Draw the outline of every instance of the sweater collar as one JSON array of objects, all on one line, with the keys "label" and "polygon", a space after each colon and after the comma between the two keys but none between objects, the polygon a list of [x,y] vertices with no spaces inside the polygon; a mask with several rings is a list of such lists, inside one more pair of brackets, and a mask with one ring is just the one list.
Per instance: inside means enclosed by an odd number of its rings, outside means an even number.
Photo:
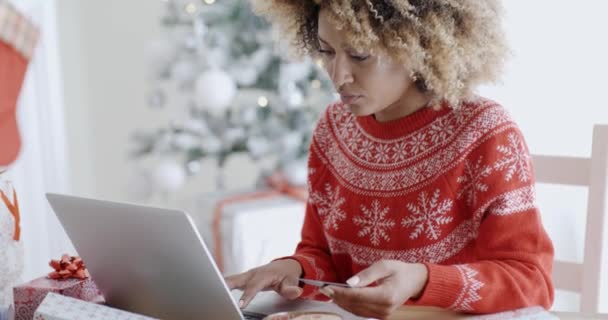
[{"label": "sweater collar", "polygon": [[356,117],[358,125],[368,134],[380,139],[396,139],[420,129],[451,110],[447,103],[441,103],[437,109],[432,106],[424,107],[408,115],[398,119],[384,122],[380,122],[376,120],[373,114],[366,116]]}]

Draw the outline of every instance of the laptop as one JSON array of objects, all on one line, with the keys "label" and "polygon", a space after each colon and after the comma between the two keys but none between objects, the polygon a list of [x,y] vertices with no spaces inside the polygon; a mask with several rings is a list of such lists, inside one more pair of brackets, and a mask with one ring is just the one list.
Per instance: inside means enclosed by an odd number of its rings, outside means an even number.
[{"label": "laptop", "polygon": [[[109,306],[161,319],[223,319],[227,320],[262,319],[266,314],[240,310],[232,296],[191,218],[184,211],[156,208],[55,194],[47,194],[47,199],[77,251],[85,262],[90,273],[106,300]],[[267,309],[268,313],[280,311]]]},{"label": "laptop", "polygon": [[190,216],[183,211],[99,200],[56,194],[46,194],[50,204],[78,253],[83,259],[92,277],[105,298],[108,306],[161,319],[220,319],[225,320],[262,319],[269,314],[285,311],[318,311],[331,312],[341,315],[344,319],[361,320],[366,318],[358,317],[340,308],[336,304],[301,299],[290,301],[271,291],[259,293],[243,312],[236,304],[242,293],[238,290],[230,291]]}]

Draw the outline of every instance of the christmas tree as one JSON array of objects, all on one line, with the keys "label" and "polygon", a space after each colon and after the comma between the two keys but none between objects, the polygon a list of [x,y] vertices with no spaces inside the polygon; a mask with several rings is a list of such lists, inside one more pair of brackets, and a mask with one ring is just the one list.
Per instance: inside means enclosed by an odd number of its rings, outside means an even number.
[{"label": "christmas tree", "polygon": [[[172,95],[180,97],[179,108],[184,111],[185,116],[167,122],[164,126],[150,130],[138,130],[134,135],[133,156],[138,159],[153,157],[160,159],[170,159],[180,167],[162,168],[168,175],[188,177],[197,173],[202,159],[211,157],[217,160],[220,168],[232,154],[245,151],[255,161],[272,155],[277,159],[274,170],[292,162],[306,158],[314,124],[321,111],[333,97],[331,85],[317,61],[292,61],[285,58],[284,52],[274,39],[270,24],[253,14],[246,0],[202,1],[164,0],[165,14],[161,23],[167,35],[150,45],[147,53],[149,64],[154,76],[151,93],[147,100],[152,108],[165,108]],[[183,179],[178,177],[163,188],[175,190]]]}]

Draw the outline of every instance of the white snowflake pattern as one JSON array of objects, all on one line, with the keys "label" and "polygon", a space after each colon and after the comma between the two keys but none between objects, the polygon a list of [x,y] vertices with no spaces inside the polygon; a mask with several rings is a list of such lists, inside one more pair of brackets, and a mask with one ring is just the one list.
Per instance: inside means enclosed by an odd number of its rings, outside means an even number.
[{"label": "white snowflake pattern", "polygon": [[392,160],[396,162],[398,161],[402,161],[406,159],[407,151],[406,149],[408,145],[407,143],[402,141],[403,142],[396,143],[393,147],[393,153]]},{"label": "white snowflake pattern", "polygon": [[487,191],[489,186],[481,181],[492,173],[492,168],[488,165],[483,165],[483,157],[480,157],[475,164],[465,160],[464,175],[457,178],[457,182],[463,186],[457,195],[457,199],[461,199],[463,195],[466,195],[466,201],[469,206],[476,205],[478,193]]},{"label": "white snowflake pattern", "polygon": [[375,160],[379,163],[384,163],[388,162],[389,158],[389,153],[390,149],[388,145],[386,144],[379,144],[376,149],[376,151]]},{"label": "white snowflake pattern", "polygon": [[362,137],[361,133],[358,131],[354,131],[352,134],[352,136],[348,138],[346,143],[348,148],[351,150],[357,150],[359,144],[361,143]]},{"label": "white snowflake pattern", "polygon": [[424,232],[428,239],[437,240],[441,233],[441,226],[450,223],[454,218],[450,216],[446,216],[453,204],[452,200],[448,199],[438,202],[440,195],[440,190],[436,189],[431,199],[428,198],[427,194],[424,190],[419,194],[418,201],[418,206],[412,203],[407,203],[407,208],[412,214],[411,216],[402,220],[401,225],[408,228],[415,227],[414,231],[410,235],[410,239],[416,239]]},{"label": "white snowflake pattern", "polygon": [[478,271],[467,265],[455,265],[460,274],[463,286],[459,295],[456,300],[448,309],[460,311],[472,311],[474,310],[471,304],[476,302],[482,299],[481,294],[480,296],[479,291],[485,284],[481,281],[475,278],[479,275]]},{"label": "white snowflake pattern", "polygon": [[354,131],[355,133],[355,125],[354,121],[347,121],[343,123],[342,124],[340,130],[339,128],[339,133],[342,138],[348,138]]},{"label": "white snowflake pattern", "polygon": [[434,145],[440,142],[444,141],[454,134],[455,126],[444,119],[441,119],[431,125],[430,130],[431,140]]},{"label": "white snowflake pattern", "polygon": [[426,139],[426,133],[422,132],[421,132],[412,137],[412,148],[411,153],[416,154],[423,152],[427,149],[428,145],[428,141]]},{"label": "white snowflake pattern", "polygon": [[381,203],[377,200],[372,201],[371,208],[367,208],[363,205],[361,205],[361,210],[364,216],[358,216],[353,219],[354,224],[363,228],[356,234],[360,237],[370,236],[371,243],[376,246],[380,245],[381,240],[390,241],[390,238],[386,232],[395,226],[395,221],[391,219],[386,219],[385,216],[389,211],[389,207],[381,208]]},{"label": "white snowflake pattern", "polygon": [[374,143],[370,140],[368,139],[364,139],[366,140],[363,140],[361,145],[359,149],[359,153],[361,157],[365,159],[366,161],[371,159],[373,156]]},{"label": "white snowflake pattern", "polygon": [[429,165],[426,163],[420,163],[411,169],[413,177],[418,181],[422,181],[434,173],[433,172],[429,170]]},{"label": "white snowflake pattern", "polygon": [[338,223],[346,218],[346,213],[340,207],[345,203],[346,199],[340,196],[340,189],[337,185],[334,192],[330,184],[326,182],[325,189],[325,195],[317,191],[313,192],[310,197],[312,203],[316,205],[318,214],[323,220],[323,225],[326,230],[334,229],[338,231],[339,225]]},{"label": "white snowflake pattern", "polygon": [[494,164],[494,169],[501,171],[506,169],[505,180],[510,181],[516,172],[521,182],[527,182],[530,178],[530,157],[526,150],[524,143],[514,132],[508,135],[509,146],[500,145],[496,149],[505,156]]}]

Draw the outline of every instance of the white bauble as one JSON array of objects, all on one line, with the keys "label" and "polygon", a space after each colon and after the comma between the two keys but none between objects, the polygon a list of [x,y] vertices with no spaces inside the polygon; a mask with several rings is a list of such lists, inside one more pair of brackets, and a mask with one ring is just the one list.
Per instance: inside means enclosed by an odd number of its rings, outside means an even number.
[{"label": "white bauble", "polygon": [[153,174],[154,181],[157,187],[163,191],[168,192],[172,192],[176,191],[183,186],[186,180],[186,173],[183,167],[179,164],[173,161],[165,161],[159,164]]},{"label": "white bauble", "polygon": [[196,103],[199,108],[207,110],[214,114],[221,114],[225,112],[235,96],[237,89],[235,82],[225,71],[213,69],[215,70],[209,70],[203,73],[196,79],[195,90]]},{"label": "white bauble", "polygon": [[299,186],[306,185],[308,176],[308,172],[307,163],[305,160],[296,160],[298,161],[293,161],[285,165],[282,171],[285,178],[291,185]]}]

